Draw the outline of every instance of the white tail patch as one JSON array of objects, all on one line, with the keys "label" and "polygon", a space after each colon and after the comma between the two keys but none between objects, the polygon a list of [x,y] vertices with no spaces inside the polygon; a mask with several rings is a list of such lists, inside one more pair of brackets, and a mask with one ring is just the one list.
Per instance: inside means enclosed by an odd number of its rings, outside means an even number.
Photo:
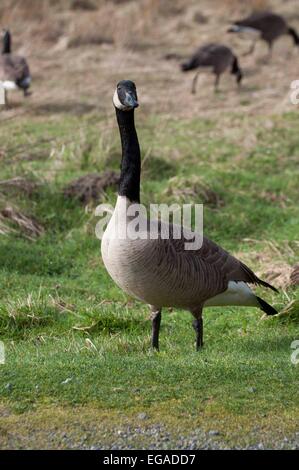
[{"label": "white tail patch", "polygon": [[11,81],[7,81],[9,80],[0,82],[0,87],[4,89],[5,90],[12,90],[17,89],[17,86],[15,82]]},{"label": "white tail patch", "polygon": [[205,302],[204,307],[217,306],[260,306],[255,296],[249,286],[245,282],[241,282],[229,281],[228,285],[228,289],[222,293],[210,299]]}]

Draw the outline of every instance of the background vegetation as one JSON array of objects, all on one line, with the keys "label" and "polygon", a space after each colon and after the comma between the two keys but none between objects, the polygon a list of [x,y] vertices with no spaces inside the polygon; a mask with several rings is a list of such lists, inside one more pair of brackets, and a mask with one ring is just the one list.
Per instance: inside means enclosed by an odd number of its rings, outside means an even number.
[{"label": "background vegetation", "polygon": [[[34,77],[33,94],[25,103],[20,95],[11,96],[11,108],[0,113],[0,338],[6,346],[6,365],[0,365],[0,447],[9,447],[191,447],[296,447],[298,426],[298,367],[290,362],[292,340],[299,339],[298,272],[299,232],[298,195],[299,160],[298,109],[289,102],[289,83],[298,77],[298,57],[286,37],[277,43],[271,63],[265,63],[262,43],[253,57],[241,59],[245,73],[244,87],[238,94],[231,76],[224,77],[220,94],[214,95],[211,75],[201,75],[197,97],[190,94],[192,76],[181,75],[177,59],[165,61],[164,56],[172,52],[184,58],[202,41],[223,40],[242,54],[249,44],[224,34],[229,20],[248,11],[250,2],[141,1],[37,2],[1,1],[0,13],[1,25],[11,27],[15,50],[28,56]],[[116,82],[125,77],[137,82],[141,107],[135,113],[142,150],[142,200],[146,202],[205,202],[205,234],[244,260],[261,276],[281,289],[279,295],[263,291],[265,298],[284,314],[263,320],[258,310],[242,308],[208,309],[205,314],[205,350],[195,353],[190,313],[164,309],[159,355],[150,350],[150,327],[148,308],[120,291],[106,273],[100,256],[100,241],[96,239],[94,208],[98,201],[115,202],[115,186],[110,187],[94,201],[83,204],[78,199],[65,197],[64,188],[77,177],[97,172],[118,171],[120,155],[119,139],[111,100]],[[268,2],[298,26],[299,15],[294,2]],[[254,1],[255,7],[267,4]]]}]

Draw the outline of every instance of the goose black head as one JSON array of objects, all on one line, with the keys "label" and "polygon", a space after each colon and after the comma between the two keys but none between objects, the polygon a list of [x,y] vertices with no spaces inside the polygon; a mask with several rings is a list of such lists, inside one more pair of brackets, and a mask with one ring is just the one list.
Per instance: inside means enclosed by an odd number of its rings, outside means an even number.
[{"label": "goose black head", "polygon": [[117,85],[113,98],[113,102],[115,107],[120,110],[125,111],[129,111],[134,109],[139,106],[138,101],[136,88],[135,83],[129,80],[121,80]]},{"label": "goose black head", "polygon": [[3,29],[2,34],[3,47],[2,52],[4,54],[9,54],[11,51],[11,35],[9,30],[5,29]]}]

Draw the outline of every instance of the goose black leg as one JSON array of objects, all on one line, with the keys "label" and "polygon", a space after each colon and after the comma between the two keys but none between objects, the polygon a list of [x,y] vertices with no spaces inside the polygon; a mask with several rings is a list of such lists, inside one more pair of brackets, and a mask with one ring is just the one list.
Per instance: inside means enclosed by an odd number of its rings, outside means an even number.
[{"label": "goose black leg", "polygon": [[196,88],[198,77],[200,72],[198,71],[194,77],[193,79],[191,92],[192,94],[196,94]]},{"label": "goose black leg", "polygon": [[201,349],[203,345],[203,319],[201,318],[193,321],[193,326],[196,332],[196,349],[197,351]]},{"label": "goose black leg", "polygon": [[219,90],[220,75],[218,74],[216,74],[214,89],[214,90],[216,94]]},{"label": "goose black leg", "polygon": [[153,307],[152,308],[151,318],[152,322],[152,348],[158,351],[159,351],[159,335],[161,319],[161,309],[160,309]]},{"label": "goose black leg", "polygon": [[4,104],[6,109],[9,109],[8,94],[7,90],[5,88],[4,95]]},{"label": "goose black leg", "polygon": [[270,42],[268,44],[268,55],[267,59],[270,60],[271,60],[273,52],[273,44],[274,43]]},{"label": "goose black leg", "polygon": [[203,325],[202,312],[202,308],[197,308],[199,309],[194,310],[191,312],[195,318],[193,322],[193,326],[195,330],[196,334],[196,350],[199,351],[203,346]]},{"label": "goose black leg", "polygon": [[257,41],[253,41],[251,45],[251,46],[248,51],[243,54],[244,57],[249,55],[253,54],[254,51],[256,46]]}]

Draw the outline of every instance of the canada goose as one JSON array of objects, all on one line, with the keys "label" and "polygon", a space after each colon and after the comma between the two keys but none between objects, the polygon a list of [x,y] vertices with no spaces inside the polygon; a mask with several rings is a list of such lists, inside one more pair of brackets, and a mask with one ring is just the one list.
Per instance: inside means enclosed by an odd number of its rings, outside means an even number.
[{"label": "canada goose", "polygon": [[[202,247],[197,250],[185,250],[184,238],[178,239],[173,236],[176,226],[162,222],[154,222],[158,235],[157,239],[149,238],[149,220],[145,217],[140,225],[145,228],[141,236],[135,237],[136,233],[130,224],[132,218],[126,209],[140,207],[140,172],[141,166],[140,149],[134,122],[134,110],[138,105],[136,86],[132,81],[125,80],[118,83],[113,99],[120,134],[122,149],[121,171],[117,202],[112,216],[103,235],[101,249],[104,264],[109,274],[119,287],[129,294],[150,305],[152,313],[152,347],[159,349],[159,333],[162,307],[175,307],[189,310],[195,318],[193,325],[196,331],[196,344],[198,350],[203,344],[203,330],[202,311],[204,307],[230,305],[258,307],[269,315],[277,314],[276,310],[262,299],[254,294],[248,284],[260,285],[276,291],[274,287],[257,277],[247,266],[204,236]],[[165,240],[165,232],[169,228],[170,236]],[[150,227],[154,227],[152,219]]]},{"label": "canada goose", "polygon": [[0,84],[4,90],[6,98],[7,90],[19,89],[23,90],[24,96],[30,95],[28,90],[30,86],[31,82],[31,77],[29,67],[24,57],[18,56],[11,53],[11,33],[7,30],[3,30],[3,45],[2,54],[0,57]]},{"label": "canada goose", "polygon": [[[238,84],[240,84],[243,76],[239,64],[237,57],[233,53],[231,49],[223,45],[211,43],[203,46],[198,49],[187,62],[181,64],[182,71],[185,72],[192,70],[210,67],[216,76],[215,83],[215,90],[217,90],[219,83],[220,75],[230,68],[232,74],[236,75],[236,80]],[[197,81],[200,70],[199,70],[194,77],[192,85],[192,93],[195,94]]]},{"label": "canada goose", "polygon": [[258,39],[263,39],[268,45],[269,49],[269,53],[271,56],[273,44],[280,36],[288,34],[292,37],[295,45],[299,46],[299,37],[295,29],[291,27],[290,28],[282,16],[266,11],[255,12],[246,18],[234,22],[232,26],[229,28],[228,32],[237,33],[247,33],[255,36],[251,47],[246,54],[250,54],[254,52],[255,46]]}]

